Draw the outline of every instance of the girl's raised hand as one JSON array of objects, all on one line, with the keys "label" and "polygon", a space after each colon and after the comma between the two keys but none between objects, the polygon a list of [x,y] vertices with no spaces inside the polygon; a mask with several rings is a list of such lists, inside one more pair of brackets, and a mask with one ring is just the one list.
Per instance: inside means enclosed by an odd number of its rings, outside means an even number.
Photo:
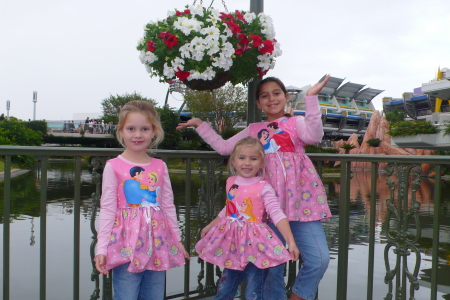
[{"label": "girl's raised hand", "polygon": [[176,129],[179,130],[185,129],[189,127],[197,127],[201,125],[203,121],[201,119],[197,118],[193,118],[184,123],[179,123]]},{"label": "girl's raised hand", "polygon": [[319,82],[314,85],[307,91],[306,96],[312,96],[317,95],[320,91],[326,84],[328,81],[330,77],[329,73],[324,79],[323,81]]}]

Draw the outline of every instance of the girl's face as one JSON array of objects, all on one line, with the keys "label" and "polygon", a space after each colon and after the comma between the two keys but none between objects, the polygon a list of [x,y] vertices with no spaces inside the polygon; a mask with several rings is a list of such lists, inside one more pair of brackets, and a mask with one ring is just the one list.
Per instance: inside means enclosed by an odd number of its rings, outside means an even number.
[{"label": "girl's face", "polygon": [[263,168],[263,160],[259,151],[253,147],[247,146],[241,150],[239,154],[234,157],[232,164],[239,176],[247,178],[255,177],[258,172]]},{"label": "girl's face", "polygon": [[272,121],[284,116],[284,110],[286,105],[289,101],[289,94],[285,94],[282,90],[280,86],[275,82],[267,82],[261,86],[259,97],[257,101],[257,105],[259,109],[261,109],[266,113],[268,121]]},{"label": "girl's face", "polygon": [[267,131],[263,131],[262,134],[263,139],[267,139],[269,136],[269,132]]},{"label": "girl's face", "polygon": [[128,114],[124,123],[124,126],[120,133],[126,147],[127,151],[139,152],[146,151],[150,144],[154,136],[153,126],[145,115],[139,112],[132,112]]}]

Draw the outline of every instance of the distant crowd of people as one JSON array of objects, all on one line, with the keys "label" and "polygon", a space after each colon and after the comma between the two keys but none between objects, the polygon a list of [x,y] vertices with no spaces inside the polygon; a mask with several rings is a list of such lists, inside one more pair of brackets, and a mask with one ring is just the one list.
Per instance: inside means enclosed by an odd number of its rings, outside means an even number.
[{"label": "distant crowd of people", "polygon": [[113,122],[106,123],[102,120],[96,119],[90,119],[87,117],[84,123],[80,122],[76,128],[75,124],[73,120],[69,121],[64,121],[63,128],[63,133],[74,133],[76,132],[81,133],[82,129],[84,133],[97,134],[111,134],[114,127]]}]

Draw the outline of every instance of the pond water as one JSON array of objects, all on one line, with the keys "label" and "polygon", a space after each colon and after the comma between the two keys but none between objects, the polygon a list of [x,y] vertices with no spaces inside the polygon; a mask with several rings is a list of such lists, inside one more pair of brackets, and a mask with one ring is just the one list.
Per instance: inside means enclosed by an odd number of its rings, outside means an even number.
[{"label": "pond water", "polygon": [[[73,246],[72,235],[74,223],[73,215],[74,163],[70,161],[57,160],[49,162],[48,185],[47,221],[47,299],[72,299],[72,266]],[[39,202],[40,192],[39,179],[32,171],[12,179],[12,195],[11,212],[13,220],[11,224],[10,299],[39,299],[39,228],[40,216]],[[358,173],[352,178],[351,187],[350,248],[349,255],[348,300],[366,299],[369,226],[370,194],[370,174]],[[432,231],[434,207],[433,194],[433,179],[423,178],[416,198],[421,202],[420,217],[422,236],[418,244],[421,255],[421,263],[419,275],[420,287],[415,294],[415,299],[429,299],[430,291],[431,255]],[[80,260],[80,299],[89,299],[94,289],[94,284],[90,279],[92,269],[89,251],[92,234],[90,229],[91,207],[91,196],[95,189],[87,162],[84,161],[81,182],[82,186],[81,195],[82,202]],[[336,291],[339,211],[338,202],[340,187],[338,178],[326,178],[324,182],[328,193],[330,206],[334,215],[332,219],[324,224],[332,259],[319,288],[319,299],[334,299]],[[386,200],[389,196],[385,175],[378,175],[377,193],[380,200],[377,201],[374,289],[373,299],[383,299],[389,289],[384,282],[385,271],[384,252],[386,240],[382,225],[386,222]],[[450,183],[444,182],[442,191],[443,199],[439,210],[444,216],[440,232],[438,299],[450,299],[450,220]],[[185,182],[183,174],[170,174],[178,211],[180,227],[183,228],[186,221],[185,216],[184,198]],[[181,292],[183,288],[184,268],[179,268],[168,271],[167,294]],[[197,177],[193,176],[192,198],[194,202],[191,213],[191,250],[195,244],[195,237],[198,229],[196,199],[200,183]],[[191,251],[191,285],[193,290],[197,285],[197,276],[199,269],[195,251]],[[0,188],[0,209],[3,214],[3,184]],[[3,220],[0,222],[0,237],[3,241]],[[389,259],[393,264],[394,260],[392,253]],[[1,282],[4,274],[0,273]],[[4,286],[0,286],[1,294]],[[1,256],[4,249],[0,248]],[[3,261],[0,265],[3,269]]]}]

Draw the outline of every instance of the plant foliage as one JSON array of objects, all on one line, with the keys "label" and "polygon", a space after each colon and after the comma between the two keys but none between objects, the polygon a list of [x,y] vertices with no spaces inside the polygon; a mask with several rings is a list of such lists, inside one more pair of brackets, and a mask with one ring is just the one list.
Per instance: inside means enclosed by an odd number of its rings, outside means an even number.
[{"label": "plant foliage", "polygon": [[418,135],[423,134],[435,134],[441,131],[440,129],[432,124],[430,121],[422,120],[414,120],[412,121],[400,121],[390,124],[390,130],[386,133],[393,137],[401,137]]}]

